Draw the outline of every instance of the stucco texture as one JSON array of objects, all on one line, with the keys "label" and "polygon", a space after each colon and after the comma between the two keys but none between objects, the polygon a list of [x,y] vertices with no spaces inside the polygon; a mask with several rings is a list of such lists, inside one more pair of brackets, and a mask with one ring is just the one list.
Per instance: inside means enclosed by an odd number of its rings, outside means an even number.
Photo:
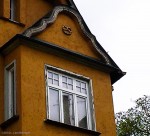
[{"label": "stucco texture", "polygon": [[[5,79],[4,74],[4,70],[5,66],[6,66],[15,60],[16,62],[16,82],[15,80],[16,84],[16,101],[17,111],[17,115],[21,115],[22,112],[21,111],[22,107],[21,102],[21,96],[20,98],[21,94],[20,95],[21,91],[21,82],[20,84],[21,80],[20,73],[21,73],[20,68],[21,68],[20,63],[20,48],[18,48],[14,50],[8,55],[0,57],[0,71],[1,69],[0,74],[1,74],[0,77],[3,77],[0,80],[0,110],[0,123],[4,122],[4,77]],[[14,123],[10,125],[5,129],[4,130],[0,129],[0,136],[3,135],[10,135],[10,133],[17,132],[23,132],[21,131],[22,127],[22,121],[21,117],[23,116],[19,116],[19,120],[14,122]]]},{"label": "stucco texture", "polygon": [[[45,72],[44,68],[45,64],[47,64],[66,70],[89,77],[93,82],[94,103],[95,109],[96,121],[97,131],[101,132],[103,136],[115,136],[115,129],[114,116],[112,99],[112,95],[110,79],[109,74],[100,71],[83,65],[78,63],[73,62],[59,57],[51,54],[47,54],[27,47],[25,46],[21,46],[21,96],[22,110],[21,108],[22,114],[22,131],[29,132],[33,135],[41,135],[50,136],[54,135],[65,136],[70,135],[70,130],[58,127],[52,125],[44,124],[44,120],[46,117],[46,92],[45,77],[44,72]],[[79,132],[71,131],[71,135],[79,136],[83,134]]]},{"label": "stucco texture", "polygon": [[[56,136],[54,135],[63,136],[70,136],[70,132],[74,136],[90,136],[86,133],[82,133],[79,131],[74,131],[61,127],[58,128],[54,125],[45,124],[43,119],[46,119],[46,93],[45,74],[45,70],[44,68],[46,64],[60,68],[69,71],[88,77],[92,80],[94,101],[95,112],[96,122],[96,130],[102,133],[101,136],[115,136],[115,130],[114,115],[112,97],[112,93],[109,73],[102,72],[98,70],[92,68],[79,63],[74,62],[63,58],[53,54],[49,54],[41,51],[30,48],[24,45],[19,46],[8,55],[0,58],[2,63],[6,66],[14,60],[16,60],[17,70],[17,75],[16,79],[17,87],[17,113],[19,116],[19,121],[15,122],[4,131],[11,132],[27,132],[31,135],[48,136]],[[1,111],[3,108],[3,103],[1,103]],[[0,119],[3,120],[2,113]],[[0,88],[3,90],[3,84]],[[1,96],[0,99],[4,99]],[[4,68],[0,67],[1,70]],[[1,85],[3,82],[1,80]],[[0,93],[3,94],[3,91]],[[3,75],[1,71],[2,76]]]},{"label": "stucco texture", "polygon": [[[63,47],[67,49],[69,49],[73,51],[78,52],[85,55],[90,56],[94,58],[102,59],[102,57],[98,54],[96,50],[92,44],[89,38],[85,35],[80,27],[80,26],[73,14],[65,13],[59,13],[56,20],[52,24],[48,25],[46,29],[35,36],[35,37],[47,42],[49,42]],[[70,35],[66,35],[62,30],[63,26],[65,26],[71,28],[72,34]]]},{"label": "stucco texture", "polygon": [[[0,5],[3,8],[0,8],[0,36],[0,47],[4,45],[7,41],[17,34],[22,32],[29,27],[34,23],[41,18],[46,14],[52,9],[52,5],[46,0],[16,0],[18,1],[17,4],[18,6],[16,10],[17,10],[17,16],[15,21],[9,20],[10,16],[10,0],[1,0]],[[40,8],[40,13],[39,11]]]},{"label": "stucco texture", "polygon": [[[95,112],[96,124],[96,130],[102,133],[101,136],[116,136],[115,127],[111,85],[110,77],[109,73],[103,72],[97,69],[92,68],[80,63],[79,63],[60,57],[56,53],[56,55],[43,52],[29,47],[25,45],[20,45],[6,55],[0,56],[0,78],[0,99],[0,123],[3,122],[4,108],[4,67],[10,63],[14,60],[16,60],[17,70],[16,76],[17,96],[17,113],[19,116],[19,120],[15,122],[4,131],[11,132],[26,132],[30,135],[37,136],[80,136],[89,136],[89,134],[61,127],[58,128],[57,126],[44,123],[44,119],[46,119],[46,95],[45,72],[45,64],[53,66],[85,76],[90,78],[92,82]],[[34,36],[34,37],[47,42],[55,44],[69,50],[103,61],[103,58],[99,55],[89,39],[83,33],[75,17],[71,14],[64,12],[59,14],[55,22],[47,27],[44,31]],[[22,25],[8,21],[9,20],[0,19],[0,35],[2,35],[0,38],[0,47],[15,35],[22,32],[51,10],[53,8],[47,0],[20,0],[20,8],[18,20],[25,25]],[[3,6],[4,12],[0,12],[4,18],[9,18],[9,11],[8,7],[9,3],[7,0],[0,3]],[[70,27],[72,31],[72,35],[67,35],[63,33],[62,28],[64,26]],[[1,128],[0,130],[0,136],[3,135]]]}]

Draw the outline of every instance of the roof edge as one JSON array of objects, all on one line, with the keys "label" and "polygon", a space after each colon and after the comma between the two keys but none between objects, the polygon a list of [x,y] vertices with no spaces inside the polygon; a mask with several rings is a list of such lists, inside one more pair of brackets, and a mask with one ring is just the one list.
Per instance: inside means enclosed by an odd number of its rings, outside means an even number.
[{"label": "roof edge", "polygon": [[[110,73],[111,81],[112,85],[125,75],[125,72],[122,72],[120,68],[109,65],[102,62],[101,61],[91,57],[81,54],[80,53],[69,50],[54,44],[45,42],[35,38],[31,38],[24,36],[20,34],[18,34],[11,39],[5,44],[0,48],[0,54],[5,55],[9,54],[9,53],[17,47],[20,46],[21,43],[25,43],[23,45],[39,50],[44,52],[56,54],[60,56],[66,58],[64,59],[69,59],[76,62],[81,63],[85,65],[87,65],[96,69],[102,70],[102,71]],[[62,52],[61,54],[59,53]],[[34,46],[33,44],[34,42]]]}]

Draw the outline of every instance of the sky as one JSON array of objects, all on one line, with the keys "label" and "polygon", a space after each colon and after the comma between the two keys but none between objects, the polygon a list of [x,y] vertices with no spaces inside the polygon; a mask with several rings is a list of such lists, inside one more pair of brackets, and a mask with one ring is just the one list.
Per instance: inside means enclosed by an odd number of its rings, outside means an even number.
[{"label": "sky", "polygon": [[96,37],[99,42],[121,69],[123,71],[128,73],[113,85],[114,87],[113,96],[115,114],[120,111],[125,111],[131,107],[135,106],[135,100],[140,97],[144,95],[150,95],[150,0],[74,0],[75,3],[86,23],[91,31]]}]

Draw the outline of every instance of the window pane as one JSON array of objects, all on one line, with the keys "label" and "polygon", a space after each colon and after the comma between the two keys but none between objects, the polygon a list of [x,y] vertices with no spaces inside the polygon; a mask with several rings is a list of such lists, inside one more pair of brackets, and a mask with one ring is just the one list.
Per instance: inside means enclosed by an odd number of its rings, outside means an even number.
[{"label": "window pane", "polygon": [[67,88],[67,83],[62,83],[64,88]]},{"label": "window pane", "polygon": [[71,125],[74,125],[75,124],[74,117],[73,101],[73,96],[65,93],[63,93],[63,107],[64,119],[64,123]]},{"label": "window pane", "polygon": [[68,89],[71,90],[73,90],[73,85],[68,85]]},{"label": "window pane", "polygon": [[62,76],[62,82],[63,82],[67,83],[67,77]]},{"label": "window pane", "polygon": [[84,98],[77,97],[77,102],[78,116],[78,126],[83,128],[87,128],[87,118],[86,105],[86,99]]},{"label": "window pane", "polygon": [[48,79],[48,84],[53,84],[53,80],[52,79]]},{"label": "window pane", "polygon": [[80,87],[81,85],[80,81],[76,81],[76,86]]},{"label": "window pane", "polygon": [[53,76],[54,75],[50,72],[48,72],[48,78],[52,78]]},{"label": "window pane", "polygon": [[86,90],[87,92],[86,87],[86,83],[83,83],[82,81],[81,86],[82,89],[81,92],[82,93],[86,94],[87,93]]},{"label": "window pane", "polygon": [[85,89],[86,87],[86,83],[81,83],[81,87]]},{"label": "window pane", "polygon": [[51,89],[49,89],[50,93],[49,91],[50,95],[50,118],[55,121],[60,121],[59,112],[60,112],[59,108],[60,110],[59,105],[59,92],[55,90]]},{"label": "window pane", "polygon": [[81,88],[80,87],[76,87],[76,91],[79,92],[81,92]]},{"label": "window pane", "polygon": [[73,84],[73,80],[70,78],[68,78],[68,84],[72,84],[71,85]]},{"label": "window pane", "polygon": [[55,82],[52,84],[59,86],[59,81],[57,80],[52,81]]},{"label": "window pane", "polygon": [[57,80],[59,79],[59,75],[57,74],[53,74],[53,78]]},{"label": "window pane", "polygon": [[14,115],[15,113],[14,109],[15,111],[15,101],[14,90],[15,92],[14,83],[14,71],[13,69],[10,73],[10,90],[11,96],[10,100],[11,98],[10,103],[10,109],[11,115]]},{"label": "window pane", "polygon": [[82,87],[81,93],[87,94],[86,93],[86,89],[83,89]]}]

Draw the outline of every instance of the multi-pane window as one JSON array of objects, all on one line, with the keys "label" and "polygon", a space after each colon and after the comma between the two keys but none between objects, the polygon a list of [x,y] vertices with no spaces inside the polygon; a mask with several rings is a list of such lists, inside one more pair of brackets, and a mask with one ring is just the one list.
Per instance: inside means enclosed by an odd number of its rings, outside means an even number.
[{"label": "multi-pane window", "polygon": [[47,96],[47,115],[48,119],[79,127],[93,130],[95,126],[93,126],[94,122],[93,117],[93,107],[91,103],[92,103],[92,94],[89,86],[90,80],[87,78],[82,77],[78,75],[64,71],[60,69],[54,69],[54,67],[50,67],[46,66]]},{"label": "multi-pane window", "polygon": [[7,120],[14,116],[16,113],[16,91],[15,82],[16,64],[14,60],[13,62],[5,67],[5,102],[4,100],[5,104],[5,113],[4,117],[6,121]]}]

